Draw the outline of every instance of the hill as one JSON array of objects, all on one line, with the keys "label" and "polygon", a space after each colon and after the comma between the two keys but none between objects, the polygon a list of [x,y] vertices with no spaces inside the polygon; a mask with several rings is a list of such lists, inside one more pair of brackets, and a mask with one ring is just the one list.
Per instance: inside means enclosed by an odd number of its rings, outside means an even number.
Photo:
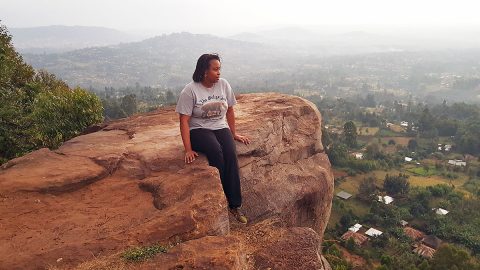
[{"label": "hill", "polygon": [[9,28],[10,32],[13,36],[13,43],[17,50],[22,53],[55,53],[95,46],[102,46],[135,41],[141,38],[118,30],[103,27],[81,26],[52,25],[50,26],[15,28]]},{"label": "hill", "polygon": [[228,67],[228,73],[235,74],[239,79],[243,76],[250,76],[249,70],[244,67],[252,67],[269,69],[275,67],[276,62],[267,61],[275,56],[276,51],[269,47],[257,43],[245,42],[203,34],[194,34],[184,32],[163,35],[137,42],[108,46],[82,49],[58,54],[37,55],[31,54],[24,54],[25,59],[35,67],[47,69],[63,79],[71,85],[91,86],[101,88],[105,86],[119,87],[138,83],[142,85],[159,86],[185,86],[185,78],[191,78],[197,60],[200,55],[207,52],[217,52],[226,59],[225,63]]}]

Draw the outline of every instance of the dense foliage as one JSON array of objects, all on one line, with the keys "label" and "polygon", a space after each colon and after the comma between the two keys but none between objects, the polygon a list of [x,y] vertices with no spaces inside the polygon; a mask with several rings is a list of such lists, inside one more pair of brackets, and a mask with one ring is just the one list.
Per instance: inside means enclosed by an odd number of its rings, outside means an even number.
[{"label": "dense foliage", "polygon": [[0,25],[0,151],[0,163],[19,156],[36,149],[43,147],[56,148],[64,141],[76,136],[88,126],[102,121],[102,105],[99,98],[92,93],[80,88],[71,89],[65,83],[54,76],[44,71],[36,71],[29,65],[24,62],[22,58],[15,50],[11,42],[11,38],[5,26]]}]

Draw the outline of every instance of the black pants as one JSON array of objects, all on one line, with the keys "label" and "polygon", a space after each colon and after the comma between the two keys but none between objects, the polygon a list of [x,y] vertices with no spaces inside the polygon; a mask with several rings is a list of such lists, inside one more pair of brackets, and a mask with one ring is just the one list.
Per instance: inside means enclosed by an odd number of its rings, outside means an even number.
[{"label": "black pants", "polygon": [[240,207],[242,202],[238,163],[235,143],[233,137],[229,128],[225,128],[217,130],[213,130],[200,128],[190,130],[190,138],[193,152],[194,151],[200,152],[206,155],[210,166],[216,167],[219,170],[222,186],[230,208]]}]

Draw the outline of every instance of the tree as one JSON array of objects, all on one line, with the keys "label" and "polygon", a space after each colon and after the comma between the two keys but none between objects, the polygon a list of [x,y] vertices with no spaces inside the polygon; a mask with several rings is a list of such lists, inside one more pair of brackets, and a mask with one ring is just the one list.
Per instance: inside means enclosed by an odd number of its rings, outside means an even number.
[{"label": "tree", "polygon": [[97,96],[81,88],[77,88],[73,90],[67,89],[59,89],[52,91],[48,91],[38,94],[33,105],[33,109],[31,118],[35,124],[31,129],[35,132],[36,146],[54,148],[60,146],[63,141],[70,139],[78,135],[87,127],[93,123],[98,123],[103,120],[102,113],[103,110],[101,102]]},{"label": "tree", "polygon": [[329,158],[330,161],[333,165],[340,166],[344,165],[348,158],[347,149],[346,145],[344,144],[332,144],[330,148],[327,149],[327,154]]},{"label": "tree", "polygon": [[380,159],[384,158],[384,154],[380,151],[380,148],[378,144],[376,143],[370,143],[366,148],[365,154],[368,159]]},{"label": "tree", "polygon": [[449,244],[444,244],[436,251],[432,261],[432,269],[439,270],[449,270],[453,269],[464,270],[469,270],[480,269],[480,267],[472,262],[472,258],[470,256],[467,251]]},{"label": "tree", "polygon": [[392,265],[393,261],[392,257],[388,256],[390,255],[385,254],[381,256],[380,261],[381,259],[381,264],[389,267]]},{"label": "tree", "polygon": [[411,151],[416,151],[416,150],[418,146],[418,144],[416,140],[414,139],[410,139],[408,142],[407,148]]},{"label": "tree", "polygon": [[60,143],[77,135],[88,126],[102,121],[102,105],[99,99],[92,93],[80,88],[70,89],[66,83],[58,79],[54,75],[42,70],[36,71],[29,65],[24,62],[22,58],[15,50],[11,42],[11,37],[5,26],[0,25],[0,152],[0,163],[42,147],[57,147]]},{"label": "tree", "polygon": [[354,251],[356,246],[354,239],[351,236],[345,243],[345,247],[350,251]]},{"label": "tree", "polygon": [[172,91],[171,90],[167,90],[166,95],[166,100],[167,104],[175,104],[176,102],[175,97]]},{"label": "tree", "polygon": [[431,114],[427,106],[423,111],[419,119],[418,124],[418,129],[420,133],[423,137],[432,138],[437,136],[438,132],[435,127],[435,119]]},{"label": "tree", "polygon": [[365,101],[365,106],[368,107],[376,107],[376,105],[375,96],[372,94],[367,94]]},{"label": "tree", "polygon": [[326,148],[328,148],[332,141],[331,137],[328,131],[325,127],[322,126],[322,138],[321,136],[322,145]]},{"label": "tree", "polygon": [[376,180],[375,177],[371,176],[370,177],[364,178],[360,184],[359,187],[359,192],[358,194],[361,199],[366,200],[370,200],[375,193],[376,191],[376,183],[375,185]]},{"label": "tree", "polygon": [[421,270],[429,270],[430,268],[430,266],[427,260],[424,260],[423,262],[418,265],[418,269]]},{"label": "tree", "polygon": [[480,154],[480,137],[477,135],[480,134],[480,120],[477,116],[476,118],[471,118],[466,121],[461,127],[458,131],[455,137],[455,141],[457,145],[458,150],[463,153],[476,154]]},{"label": "tree", "polygon": [[408,193],[410,186],[408,180],[408,175],[402,174],[397,175],[399,176],[391,176],[387,174],[385,177],[383,186],[387,193],[393,195],[397,194],[401,194],[404,195]]},{"label": "tree", "polygon": [[102,103],[104,108],[104,115],[105,119],[117,119],[127,117],[127,115],[120,106],[117,101],[117,99],[102,99]]},{"label": "tree", "polygon": [[128,116],[132,115],[137,112],[137,106],[136,95],[134,94],[128,94],[130,95],[125,95],[122,99],[121,105],[120,105],[122,109]]},{"label": "tree", "polygon": [[355,148],[357,145],[357,130],[356,125],[352,122],[354,121],[349,121],[344,124],[344,131],[345,141],[348,147]]},{"label": "tree", "polygon": [[340,223],[342,227],[343,231],[344,230],[350,227],[356,218],[356,217],[350,209],[347,213],[340,218]]}]

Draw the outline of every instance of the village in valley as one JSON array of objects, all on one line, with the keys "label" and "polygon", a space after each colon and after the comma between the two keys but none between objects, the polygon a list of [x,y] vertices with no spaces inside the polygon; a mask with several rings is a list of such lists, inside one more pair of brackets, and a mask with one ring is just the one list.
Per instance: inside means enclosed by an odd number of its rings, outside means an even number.
[{"label": "village in valley", "polygon": [[462,254],[478,260],[480,253],[480,215],[477,211],[480,206],[480,161],[479,154],[480,111],[477,106],[460,103],[449,104],[445,101],[439,104],[430,104],[390,100],[376,101],[373,93],[365,97],[312,99],[322,113],[323,128],[322,141],[334,169],[335,191],[330,221],[325,235],[324,254],[334,269],[434,269],[441,259],[452,259],[453,254]]}]

